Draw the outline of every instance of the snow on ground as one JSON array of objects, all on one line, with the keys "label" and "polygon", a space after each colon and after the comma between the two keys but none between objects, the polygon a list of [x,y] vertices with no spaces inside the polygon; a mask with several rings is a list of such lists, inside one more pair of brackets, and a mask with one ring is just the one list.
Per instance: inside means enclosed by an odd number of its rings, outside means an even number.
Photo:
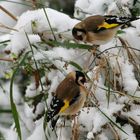
[{"label": "snow on ground", "polygon": [[[22,15],[18,17],[17,24],[13,27],[18,31],[12,31],[8,34],[0,37],[0,42],[9,39],[8,44],[4,50],[10,51],[12,53],[7,57],[18,59],[27,52],[31,50],[30,43],[38,47],[38,49],[33,48],[34,53],[34,57],[28,57],[29,63],[34,70],[37,67],[31,62],[35,59],[38,63],[38,67],[41,68],[42,64],[46,64],[50,69],[45,71],[41,79],[43,85],[37,86],[37,80],[33,78],[33,74],[30,74],[24,93],[25,103],[23,103],[23,99],[21,99],[21,92],[17,84],[14,84],[14,100],[17,105],[19,114],[23,140],[45,140],[45,132],[49,139],[67,140],[71,138],[73,134],[73,130],[75,126],[74,121],[65,120],[65,127],[64,124],[64,120],[59,118],[56,133],[51,131],[51,129],[47,126],[44,134],[43,123],[44,119],[43,114],[47,110],[46,103],[49,105],[52,98],[52,95],[61,81],[65,78],[65,75],[71,71],[76,70],[76,67],[68,64],[71,60],[82,67],[84,71],[88,70],[88,67],[93,59],[94,59],[90,51],[77,49],[66,49],[61,46],[55,47],[48,45],[43,46],[41,41],[41,35],[45,35],[45,40],[53,39],[53,37],[49,23],[50,22],[52,28],[57,39],[59,38],[60,41],[69,40],[74,42],[74,38],[72,36],[71,31],[74,25],[79,22],[79,20],[72,18],[65,14],[49,8],[44,8],[46,9],[31,10],[25,12],[21,11]],[[107,140],[115,135],[108,126],[111,121],[115,123],[116,119],[115,114],[119,112],[127,117],[132,117],[138,124],[140,120],[140,113],[139,104],[135,106],[134,99],[139,102],[140,93],[139,92],[139,82],[134,72],[139,70],[139,58],[140,54],[138,50],[140,42],[139,36],[140,30],[140,20],[137,20],[132,23],[134,27],[123,29],[123,33],[116,35],[126,41],[129,49],[126,49],[122,44],[121,40],[117,37],[108,43],[99,47],[99,51],[104,52],[98,60],[94,67],[88,71],[88,76],[92,82],[88,82],[86,85],[89,91],[89,95],[85,107],[81,109],[80,113],[76,118],[79,125],[78,129],[80,134],[86,139],[92,139]],[[130,16],[130,8],[132,8],[133,0],[77,0],[75,3],[75,10],[74,14],[75,18],[82,19],[88,16],[98,14],[105,15],[109,14],[125,16]],[[120,139],[128,139],[133,140],[137,139],[134,133],[132,126],[128,123],[121,128],[130,135],[128,136],[118,128],[115,126],[116,132],[119,135]],[[9,82],[7,82],[2,85],[6,91],[5,94],[0,87],[0,107],[9,106]],[[6,140],[10,140],[11,139],[16,140],[17,136],[14,130],[14,127],[6,128],[0,125],[0,132],[2,132]],[[130,110],[127,112],[123,111],[126,105],[131,105]],[[42,87],[45,92],[45,102],[41,95]],[[4,69],[0,74],[1,77],[4,77]],[[6,21],[13,26],[14,22]],[[116,123],[118,127],[121,127],[119,123]],[[105,129],[109,130],[109,135],[105,130]],[[0,14],[0,19],[4,17]],[[49,21],[47,19],[46,14],[48,15]],[[132,97],[136,95],[136,99]],[[48,137],[50,133],[52,137]],[[61,35],[62,39],[58,37]],[[18,103],[24,104],[22,106]]]}]

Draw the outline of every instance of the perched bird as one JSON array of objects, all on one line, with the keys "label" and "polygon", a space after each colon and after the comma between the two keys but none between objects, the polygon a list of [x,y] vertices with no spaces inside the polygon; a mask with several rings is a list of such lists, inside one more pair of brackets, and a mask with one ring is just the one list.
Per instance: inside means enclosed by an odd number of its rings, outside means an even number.
[{"label": "perched bird", "polygon": [[106,16],[97,15],[93,16],[88,17],[82,21],[75,25],[72,31],[72,33],[75,39],[80,40],[82,41],[91,43],[95,45],[100,45],[108,43],[115,35],[118,29],[122,26],[128,24],[132,21],[139,19],[140,18],[134,17],[125,17],[109,16],[110,15]]},{"label": "perched bird", "polygon": [[66,77],[58,86],[55,93],[54,94],[52,100],[50,104],[50,108],[47,113],[47,122],[51,121],[51,125],[53,130],[55,126],[58,118],[59,118],[60,115],[73,115],[77,113],[83,106],[86,99],[88,93],[85,87],[84,88],[84,84],[86,81],[85,75],[82,72],[78,71],[73,71],[75,72],[70,72]]}]

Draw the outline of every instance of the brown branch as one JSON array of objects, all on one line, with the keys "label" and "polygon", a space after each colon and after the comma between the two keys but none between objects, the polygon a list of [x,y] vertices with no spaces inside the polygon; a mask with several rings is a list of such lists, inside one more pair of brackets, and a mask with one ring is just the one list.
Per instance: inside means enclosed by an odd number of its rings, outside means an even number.
[{"label": "brown branch", "polygon": [[0,27],[4,28],[15,31],[19,31],[18,30],[7,26],[2,24],[3,23],[0,23]]},{"label": "brown branch", "polygon": [[0,58],[0,61],[4,61],[13,62],[13,59],[7,58]]},{"label": "brown branch", "polygon": [[120,137],[117,131],[114,126],[110,123],[108,123],[108,127],[109,126],[111,130],[114,135],[115,140],[120,140]]},{"label": "brown branch", "polygon": [[6,9],[4,7],[0,6],[0,9],[3,11],[9,16],[16,21],[17,21],[17,18],[10,12]]}]

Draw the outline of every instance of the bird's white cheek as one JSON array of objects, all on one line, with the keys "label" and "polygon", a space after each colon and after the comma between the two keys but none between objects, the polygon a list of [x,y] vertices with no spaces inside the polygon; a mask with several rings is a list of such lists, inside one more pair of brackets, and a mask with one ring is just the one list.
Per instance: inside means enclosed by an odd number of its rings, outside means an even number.
[{"label": "bird's white cheek", "polygon": [[83,33],[79,31],[77,31],[77,36],[82,36]]},{"label": "bird's white cheek", "polygon": [[83,42],[87,42],[87,35],[85,34],[82,35],[83,41]]}]

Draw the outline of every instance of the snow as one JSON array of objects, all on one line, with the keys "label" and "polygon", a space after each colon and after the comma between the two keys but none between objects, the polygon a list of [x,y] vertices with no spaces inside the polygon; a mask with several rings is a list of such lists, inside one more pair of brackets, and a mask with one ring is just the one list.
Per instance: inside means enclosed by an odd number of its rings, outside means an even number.
[{"label": "snow", "polygon": [[[95,114],[97,110],[94,108],[84,108],[80,111],[80,115],[78,116],[78,120],[81,125],[80,124],[81,127],[79,128],[83,131],[87,131],[85,130],[90,131],[91,131],[93,126],[93,120],[96,118],[91,115],[94,114]],[[83,126],[85,127],[82,127]]]},{"label": "snow", "polygon": [[45,109],[45,105],[43,103],[39,103],[36,108],[35,113],[35,115],[39,115],[43,113]]},{"label": "snow", "polygon": [[[28,11],[22,14],[19,19],[15,27],[14,28],[19,32],[13,31],[11,33],[11,38],[10,36],[11,41],[5,50],[10,50],[12,54],[13,53],[17,55],[21,52],[25,50],[29,47],[29,43],[25,34],[26,33],[30,34],[28,36],[31,44],[32,43],[40,42],[40,38],[38,35],[34,35],[34,33],[43,33],[51,30],[47,18],[43,9],[38,9],[40,10],[32,11]],[[51,27],[54,31],[55,33],[56,31],[59,33],[63,32],[64,37],[68,36],[68,38],[73,35],[70,33],[66,33],[63,31],[68,31],[72,29],[74,25],[79,21],[75,19],[72,19],[68,16],[55,10],[48,8],[45,9],[45,10],[49,19],[50,24],[51,22]],[[62,18],[59,18],[60,17]]]},{"label": "snow", "polygon": [[[95,57],[90,50],[76,49],[68,49],[61,46],[54,47],[43,42],[41,34],[47,40],[53,39],[52,31],[51,31],[49,23],[45,14],[44,9],[28,10],[28,12],[25,8],[21,9],[17,6],[20,9],[12,8],[13,12],[16,11],[15,15],[19,16],[16,25],[14,26],[15,22],[9,21],[7,17],[0,14],[0,20],[6,22],[17,31],[10,30],[9,34],[0,36],[0,41],[10,40],[5,49],[0,50],[3,54],[5,50],[10,50],[10,55],[5,56],[12,58],[13,54],[18,59],[8,65],[8,70],[12,68],[19,62],[26,52],[31,50],[30,43],[37,46],[37,49],[33,48],[34,57],[29,56],[25,62],[29,64],[34,69],[36,69],[34,62],[34,58],[36,62],[37,62],[44,91],[44,97],[46,98],[46,102],[49,107],[53,94],[59,84],[69,72],[76,70],[78,69],[68,63],[72,61],[80,65],[87,74],[90,79],[86,84],[86,88],[90,92],[84,107],[80,111],[75,118],[77,120],[79,135],[90,140],[97,138],[103,140],[107,140],[114,134],[106,133],[110,128],[102,128],[111,121],[105,116],[108,116],[115,124],[116,118],[113,113],[121,112],[121,114],[132,118],[140,125],[140,116],[139,101],[140,94],[139,81],[139,77],[136,77],[136,70],[139,76],[139,59],[140,53],[139,49],[140,39],[140,20],[133,21],[132,24],[135,27],[130,27],[123,29],[124,33],[119,33],[108,43],[97,48],[100,52],[105,52],[99,56],[102,58],[96,60],[94,64],[89,67],[92,61]],[[23,140],[45,140],[45,134],[48,136],[49,140],[70,140],[73,134],[75,123],[73,117],[69,119],[60,117],[56,125],[56,131],[52,131],[49,127],[50,123],[46,127],[45,133],[43,129],[44,116],[36,120],[39,115],[43,115],[47,112],[47,108],[45,105],[44,100],[38,99],[39,101],[35,105],[33,104],[34,98],[41,94],[42,88],[40,84],[37,88],[33,75],[28,74],[29,78],[24,84],[25,88],[22,94],[16,81],[13,86],[13,96],[18,110]],[[81,20],[89,16],[98,14],[105,15],[109,14],[123,16],[128,16],[131,14],[129,8],[133,8],[133,0],[76,0],[75,5],[74,19],[65,14],[50,8],[44,8],[49,19],[52,28],[57,39],[62,42],[65,41],[74,42],[71,31],[75,24],[79,22],[76,18],[81,19]],[[2,79],[2,87],[7,92],[4,92],[0,86],[0,108],[10,107],[9,96],[9,89],[10,81],[6,82]],[[126,124],[121,128],[130,135],[129,136],[122,132],[121,130],[114,126],[121,140],[122,139],[136,140],[136,137],[130,124]],[[0,125],[0,129],[6,140],[17,140],[14,121],[12,127],[4,128],[6,127]],[[7,67],[0,64],[0,76],[4,79],[4,72]],[[130,105],[130,110],[126,111],[123,109],[126,104]],[[127,44],[123,45],[119,37]],[[122,13],[121,9],[126,11]],[[62,37],[62,40],[59,36],[59,33]],[[139,102],[135,104],[134,100]],[[15,4],[11,4],[11,8]],[[117,126],[121,126],[118,122]],[[24,65],[21,69],[24,70]],[[52,64],[54,68],[51,68]],[[108,88],[108,82],[110,85]]]},{"label": "snow", "polygon": [[90,132],[87,134],[87,138],[90,139],[94,139],[94,136],[92,132]]},{"label": "snow", "polygon": [[[5,82],[7,83],[3,84],[3,89],[5,89],[5,92],[3,92],[3,91],[0,87],[0,106],[5,106],[10,107],[10,89],[9,91],[10,87],[10,82]],[[13,86],[13,98],[15,102],[16,104],[17,102],[17,104],[21,102],[21,96],[18,85],[14,83]]]},{"label": "snow", "polygon": [[[27,32],[27,33],[31,33],[33,32],[37,33],[42,32],[45,30],[50,30],[50,26],[49,26],[47,18],[45,14],[46,11],[46,13],[48,17],[52,28],[57,30],[58,32],[62,32],[72,28],[74,24],[75,25],[77,21],[78,20],[73,20],[68,16],[65,14],[59,12],[55,10],[48,8],[46,8],[45,11],[42,9],[41,9],[34,11],[28,11],[22,14],[19,19],[15,27],[15,29],[19,30],[23,30]],[[28,19],[27,17],[28,15]]]},{"label": "snow", "polygon": [[131,64],[127,63],[123,64],[122,62],[121,67],[122,65],[121,69],[123,81],[124,90],[133,95],[137,89],[138,85],[138,82],[135,78],[135,76],[133,72],[133,66]]},{"label": "snow", "polygon": [[122,133],[124,132],[120,132],[121,134],[121,139],[126,139],[133,140],[137,140],[134,133],[133,134],[133,130],[131,126],[129,125],[127,125],[123,127],[124,131],[125,129],[126,131],[128,134],[129,135]]},{"label": "snow", "polygon": [[[60,140],[58,139],[65,140],[71,140],[72,132],[70,126],[69,128],[70,124],[67,120],[65,123],[66,126],[67,126],[67,130],[65,127],[61,127],[60,125],[60,128],[58,128],[57,133],[56,131],[58,138],[56,139]],[[61,124],[62,126],[64,124],[64,123],[63,121]],[[62,123],[63,123],[63,124],[62,124]]]},{"label": "snow", "polygon": [[140,20],[137,20],[137,22],[134,22],[136,23],[134,24],[138,26],[136,28],[131,27],[127,29],[124,29],[125,33],[126,34],[120,34],[122,35],[122,39],[123,38],[128,41],[128,42],[130,45],[130,47],[139,48],[138,46],[139,45],[133,42],[139,42],[139,36],[138,32],[139,34],[139,29],[137,28],[139,28],[138,24],[139,26]]},{"label": "snow", "polygon": [[7,129],[1,126],[0,125],[0,130],[3,134],[5,139],[8,140],[18,140],[17,133],[11,129]]},{"label": "snow", "polygon": [[35,139],[46,140],[43,128],[43,123],[39,123],[41,124],[37,124],[34,131],[31,135],[32,136],[30,136],[25,140],[31,140]]},{"label": "snow", "polygon": [[35,83],[31,83],[31,84],[27,86],[26,93],[26,97],[33,97],[39,94],[36,89]]},{"label": "snow", "polygon": [[28,50],[32,50],[28,47],[30,46],[29,43],[28,39],[29,38],[31,44],[34,43],[39,42],[41,41],[39,36],[37,35],[29,35],[28,37],[27,39],[25,32],[15,32],[17,33],[13,33],[15,34],[11,36],[11,41],[5,50],[6,52],[6,50],[10,50],[12,54],[13,53],[16,54],[20,54],[22,51],[26,49],[27,50],[26,48],[28,48]]},{"label": "snow", "polygon": [[105,134],[101,133],[99,136],[99,139],[104,140],[109,140]]},{"label": "snow", "polygon": [[[111,2],[113,0],[107,0],[109,1],[103,0],[96,1],[96,5],[94,1],[90,0],[86,1],[88,0],[81,1],[83,0],[77,0],[75,4],[76,10],[74,16],[78,18],[79,18],[79,14],[81,18],[82,17],[81,15],[82,11],[90,15],[90,14],[95,15],[95,14],[99,15],[103,15],[106,10],[108,6]],[[79,12],[76,11],[79,10]],[[81,13],[80,11],[81,9]]]},{"label": "snow", "polygon": [[[28,9],[30,8],[27,6],[21,4],[25,4],[25,1],[23,0],[12,0],[10,1],[2,1],[1,0],[0,5],[11,13],[16,17],[20,16],[22,13]],[[16,21],[6,14],[5,12],[1,10],[0,15],[0,21],[1,21],[0,23],[7,26],[12,28],[14,25],[15,27]],[[0,27],[0,35],[3,35],[3,33],[8,32],[9,34],[10,30],[6,29]],[[18,3],[20,4],[17,4]]]},{"label": "snow", "polygon": [[[105,15],[103,14],[110,15],[121,15],[125,16],[130,15],[130,11],[129,8],[131,8],[133,3],[133,0],[132,1],[128,0],[122,1],[124,0],[107,0],[109,1],[103,0],[95,0],[97,1],[89,0],[77,0],[75,4],[75,10],[74,15],[76,18],[80,18],[80,19],[88,16],[95,15]],[[121,11],[122,10],[124,11]]]}]

